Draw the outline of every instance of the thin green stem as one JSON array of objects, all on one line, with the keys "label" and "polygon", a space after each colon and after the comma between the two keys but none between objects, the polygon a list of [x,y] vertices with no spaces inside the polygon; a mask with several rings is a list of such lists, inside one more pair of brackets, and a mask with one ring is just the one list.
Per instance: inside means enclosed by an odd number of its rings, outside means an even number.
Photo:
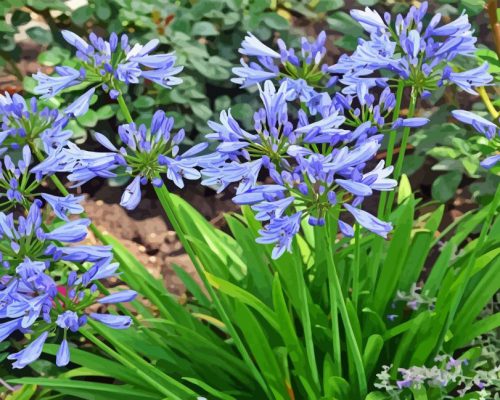
[{"label": "thin green stem", "polygon": [[[393,112],[392,123],[399,117],[404,90],[405,84],[401,79],[398,84],[396,95],[396,104]],[[388,166],[392,164],[392,162],[397,135],[397,131],[395,129],[389,132],[389,139],[386,156],[385,165]],[[388,193],[389,192],[383,191],[380,196],[377,214],[379,218],[382,217],[385,209]]]},{"label": "thin green stem", "polygon": [[124,98],[122,94],[120,94],[117,99],[120,109],[122,112],[125,118],[128,123],[132,123],[133,121],[133,119],[131,115],[125,102]]},{"label": "thin green stem", "polygon": [[356,222],[355,229],[355,235],[354,239],[355,243],[354,242],[355,247],[353,268],[354,270],[353,276],[352,291],[352,298],[355,310],[357,310],[359,294],[360,288],[359,289],[360,263],[360,226]]},{"label": "thin green stem", "polygon": [[177,218],[175,210],[175,206],[172,200],[169,192],[164,184],[160,187],[154,187],[157,196],[166,214],[173,226],[179,239],[190,258],[196,270],[206,289],[213,301],[215,307],[221,319],[225,325],[237,348],[241,354],[245,362],[252,372],[255,378],[265,392],[269,395],[269,390],[261,374],[255,365],[230,319],[215,291],[209,282],[204,270],[200,264],[194,250],[191,245],[190,241],[185,236],[183,227]]},{"label": "thin green stem", "polygon": [[336,299],[344,327],[348,346],[353,357],[353,360],[356,370],[361,398],[365,398],[367,391],[367,384],[365,371],[361,354],[352,326],[348,313],[340,282],[334,260],[332,249],[332,242],[328,228],[327,230],[327,249],[328,253],[327,257],[328,271],[328,281],[334,296]]},{"label": "thin green stem", "polygon": [[[331,268],[329,259],[333,260],[333,253],[334,239],[336,237],[338,226],[337,222],[339,213],[340,211],[337,205],[334,209],[332,218],[333,224],[329,223],[322,229],[318,227],[315,229],[319,232],[324,232],[323,240],[326,248],[328,285],[328,289],[330,304],[330,311],[332,335],[333,366],[335,375],[342,376],[342,353],[338,315],[338,303],[335,291],[335,284],[332,278]],[[330,228],[332,228],[334,232],[329,232]],[[317,246],[320,245],[318,240]]]},{"label": "thin green stem", "polygon": [[[412,128],[408,127],[404,127],[403,134],[399,152],[395,167],[393,176],[396,181],[399,181],[402,171],[406,150],[410,132]],[[410,103],[407,117],[412,118],[415,114],[416,106],[418,97],[416,88],[412,87],[410,99]],[[389,192],[388,199],[386,207],[385,216],[389,215],[392,209],[393,204],[396,192],[395,190]]]},{"label": "thin green stem", "polygon": [[500,186],[498,186],[488,212],[475,246],[470,255],[464,270],[465,275],[451,303],[450,311],[447,317],[444,327],[441,332],[435,351],[436,355],[440,351],[446,335],[452,324],[467,286],[470,284],[470,280],[479,251],[481,250],[488,236],[488,232],[490,228],[494,216],[500,204]]},{"label": "thin green stem", "polygon": [[318,389],[320,386],[319,375],[317,367],[314,342],[312,331],[311,319],[309,309],[309,303],[307,293],[307,289],[302,267],[302,263],[295,263],[293,267],[295,271],[297,281],[299,288],[302,305],[301,310],[301,318],[303,323],[304,337],[306,349],[306,354],[311,372],[314,382]]}]

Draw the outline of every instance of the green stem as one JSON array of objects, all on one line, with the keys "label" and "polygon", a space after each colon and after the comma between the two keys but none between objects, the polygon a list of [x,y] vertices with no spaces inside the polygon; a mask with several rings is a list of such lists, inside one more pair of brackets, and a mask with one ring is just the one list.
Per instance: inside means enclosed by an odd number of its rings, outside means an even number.
[{"label": "green stem", "polygon": [[352,326],[348,313],[339,278],[337,273],[332,250],[332,241],[329,229],[327,229],[327,249],[328,253],[327,257],[328,269],[328,281],[337,303],[345,330],[348,346],[353,357],[353,360],[356,370],[361,398],[365,398],[367,391],[367,384],[365,371],[361,354]]},{"label": "green stem", "polygon": [[355,227],[355,248],[353,268],[354,268],[352,290],[352,296],[354,307],[357,310],[359,294],[359,290],[360,260],[360,226],[356,222]]},{"label": "green stem", "polygon": [[120,94],[117,99],[120,109],[122,112],[125,118],[128,123],[132,123],[133,121],[133,119],[131,115],[125,102],[124,98],[122,94]]},{"label": "green stem", "polygon": [[[395,129],[389,132],[389,139],[386,156],[385,165],[388,166],[392,164],[393,155],[397,136],[397,131]],[[398,81],[398,86],[396,96],[396,104],[393,112],[392,123],[399,117],[404,90],[404,81]],[[379,218],[382,217],[385,209],[388,193],[389,192],[383,191],[380,196],[377,214]]]},{"label": "green stem", "polygon": [[475,246],[470,255],[464,270],[465,276],[454,297],[451,303],[450,311],[447,317],[445,325],[441,332],[435,351],[436,355],[440,351],[446,335],[452,324],[467,286],[470,284],[470,280],[478,254],[488,237],[488,233],[494,216],[500,204],[500,185],[497,188],[488,213],[481,230],[480,235]]},{"label": "green stem", "polygon": [[[338,226],[337,221],[340,210],[338,206],[334,208],[332,220],[333,222],[333,228],[330,222],[323,228],[325,229],[317,228],[315,229],[324,233],[324,238],[326,250],[328,283],[330,306],[330,311],[332,335],[332,345],[334,366],[334,374],[337,376],[342,376],[342,351],[340,337],[340,333],[338,315],[338,303],[334,288],[335,286],[332,276],[329,259],[333,260],[333,252],[332,248],[334,245],[334,239],[332,242],[332,238],[336,238]],[[334,230],[333,232],[329,232],[330,228]]]},{"label": "green stem", "polygon": [[[406,126],[403,131],[402,142],[401,140],[400,149],[396,163],[393,176],[396,181],[398,181],[401,175],[408,141],[411,128]],[[415,114],[416,107],[417,101],[417,91],[414,86],[412,88],[407,118],[412,118]],[[386,208],[385,216],[389,215],[392,209],[394,198],[395,198],[396,190],[393,190],[389,192]]]},{"label": "green stem", "polygon": [[[175,211],[175,207],[166,186],[162,185],[160,188],[154,187],[158,198],[166,214],[173,226],[184,248],[188,254],[207,291],[210,295],[217,311],[225,325],[237,348],[240,352],[245,362],[252,372],[255,378],[265,392],[269,395],[269,390],[262,376],[252,360],[250,356],[218,297],[216,292],[210,284],[203,269],[199,263],[191,244],[186,238],[181,225],[177,219]],[[122,94],[120,94],[117,99],[120,108],[128,123],[132,123],[133,119],[129,111]]]},{"label": "green stem", "polygon": [[262,376],[252,360],[242,341],[211,284],[209,282],[204,270],[200,264],[194,250],[185,235],[182,227],[176,216],[175,207],[170,194],[165,185],[159,187],[154,187],[157,196],[179,239],[190,258],[197,272],[212,300],[217,311],[245,362],[252,372],[255,378],[265,392],[269,395],[269,390]]}]

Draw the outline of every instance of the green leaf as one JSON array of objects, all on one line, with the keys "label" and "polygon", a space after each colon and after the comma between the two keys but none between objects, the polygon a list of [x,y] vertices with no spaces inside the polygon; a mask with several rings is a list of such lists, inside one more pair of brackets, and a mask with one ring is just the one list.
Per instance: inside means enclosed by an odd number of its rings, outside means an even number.
[{"label": "green leaf", "polygon": [[191,103],[191,108],[194,114],[198,117],[205,121],[206,121],[211,118],[212,114],[212,110],[209,107],[202,103]]},{"label": "green leaf", "polygon": [[363,362],[365,370],[367,377],[370,377],[378,363],[378,359],[384,343],[382,336],[375,334],[369,336],[363,354]]},{"label": "green leaf", "polygon": [[99,119],[98,118],[97,114],[94,110],[90,109],[82,116],[77,118],[77,121],[85,127],[90,128],[91,128],[95,127]]},{"label": "green leaf", "polygon": [[136,99],[133,103],[134,107],[138,109],[149,109],[153,107],[155,103],[155,99],[149,96],[140,96],[140,97]]},{"label": "green leaf", "polygon": [[23,25],[27,23],[31,20],[30,14],[27,12],[17,9],[13,12],[11,19],[12,26],[13,25],[17,27],[18,26]]},{"label": "green leaf", "polygon": [[101,120],[106,120],[112,117],[116,114],[115,107],[109,104],[108,104],[101,107],[96,111],[98,119]]},{"label": "green leaf", "polygon": [[404,200],[411,196],[412,192],[412,190],[410,182],[406,174],[402,174],[399,185],[398,190],[397,204],[402,204]]},{"label": "green leaf", "polygon": [[109,19],[112,11],[110,6],[109,5],[110,3],[106,0],[95,0],[96,11],[95,9],[95,11],[97,16],[100,20],[105,21]]},{"label": "green leaf", "polygon": [[97,395],[101,400],[103,395],[108,396],[109,399],[123,399],[124,394],[126,394],[128,398],[133,398],[139,400],[154,399],[158,399],[158,395],[139,390],[127,385],[109,384],[94,382],[89,386],[88,382],[75,380],[56,378],[34,378],[26,377],[24,378],[9,380],[9,383],[14,384],[24,384],[39,385],[45,388],[64,389],[77,389],[75,393],[79,391],[86,391],[89,393]]},{"label": "green leaf", "polygon": [[73,11],[71,16],[72,22],[79,26],[83,26],[86,22],[92,18],[93,14],[93,10],[90,6],[86,5],[85,5]]},{"label": "green leaf", "polygon": [[461,172],[455,171],[452,171],[440,176],[433,182],[431,190],[433,198],[443,203],[449,200],[454,196],[457,189],[462,179],[462,175]]},{"label": "green leaf", "polygon": [[278,333],[279,331],[279,326],[274,312],[255,296],[236,285],[208,273],[206,273],[208,280],[213,287],[244,304],[248,305],[257,311]]},{"label": "green leaf", "polygon": [[196,36],[214,36],[219,35],[219,32],[213,24],[209,22],[205,21],[197,21],[193,26],[191,31],[191,35]]},{"label": "green leaf", "polygon": [[50,66],[55,66],[60,64],[69,57],[69,52],[64,49],[60,47],[54,47],[42,53],[38,56],[38,61],[41,65]]},{"label": "green leaf", "polygon": [[42,45],[48,45],[52,43],[53,42],[53,38],[51,32],[48,30],[43,29],[39,27],[31,27],[33,28],[29,28],[26,32],[31,39],[38,43]]},{"label": "green leaf", "polygon": [[348,14],[342,11],[334,12],[330,17],[326,18],[330,28],[336,31],[344,33],[345,32],[349,32],[349,36],[355,38],[356,40],[360,37],[364,37],[362,27]]},{"label": "green leaf", "polygon": [[269,27],[274,30],[285,30],[289,28],[289,22],[283,17],[273,12],[268,12],[270,13],[265,13],[263,16],[263,20],[265,24]]},{"label": "green leaf", "polygon": [[456,150],[450,147],[444,146],[437,146],[432,148],[426,153],[429,155],[433,157],[438,159],[443,158],[450,158],[454,159],[460,156],[460,153]]}]

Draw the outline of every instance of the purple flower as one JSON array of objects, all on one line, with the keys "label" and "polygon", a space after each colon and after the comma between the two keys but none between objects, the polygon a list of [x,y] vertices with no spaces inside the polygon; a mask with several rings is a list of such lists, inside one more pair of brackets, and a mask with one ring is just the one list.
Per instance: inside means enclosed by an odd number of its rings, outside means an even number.
[{"label": "purple flower", "polygon": [[106,314],[92,313],[89,315],[93,319],[110,327],[114,329],[126,329],[131,325],[132,321],[130,317],[126,316]]},{"label": "purple flower", "polygon": [[66,339],[63,339],[56,355],[56,364],[58,367],[62,367],[67,365],[69,363],[70,359],[70,353],[68,343]]},{"label": "purple flower", "polygon": [[354,207],[348,204],[342,205],[351,213],[359,224],[365,228],[376,234],[385,238],[387,238],[387,234],[392,230],[392,225],[389,223],[380,220],[374,216],[367,212],[360,209]]},{"label": "purple flower", "polygon": [[496,136],[500,134],[500,128],[492,122],[472,112],[463,110],[455,110],[451,112],[454,118],[455,118],[461,122],[472,126],[477,132],[484,134],[487,138],[491,140]]},{"label": "purple flower", "polygon": [[110,304],[128,302],[133,301],[137,295],[137,292],[136,292],[132,290],[122,290],[124,291],[117,292],[100,299],[97,301],[101,304]]},{"label": "purple flower", "polygon": [[69,221],[67,214],[77,215],[85,212],[81,204],[85,196],[75,196],[71,194],[64,197],[61,197],[43,193],[42,198],[47,201],[53,210],[56,215],[63,220]]},{"label": "purple flower", "polygon": [[42,334],[25,348],[17,353],[10,354],[7,358],[10,360],[16,360],[13,364],[13,368],[22,369],[27,365],[37,360],[41,354],[44,345],[48,335],[48,332],[43,332]]},{"label": "purple flower", "polygon": [[488,169],[490,169],[500,162],[500,154],[495,154],[495,155],[488,157],[481,162],[480,164],[483,168]]},{"label": "purple flower", "polygon": [[95,90],[96,84],[101,83],[103,88],[112,98],[116,98],[120,92],[117,88],[122,84],[138,84],[142,77],[151,80],[165,87],[169,88],[182,82],[182,79],[175,76],[183,69],[175,66],[176,58],[173,53],[165,54],[150,54],[160,44],[157,39],[152,40],[144,45],[136,44],[130,47],[127,35],[122,35],[120,42],[122,46],[118,46],[118,37],[115,32],[110,35],[109,40],[105,40],[93,33],[89,35],[88,42],[72,32],[64,30],[62,34],[63,38],[76,49],[76,54],[82,65],[80,72],[68,67],[56,67],[56,71],[59,76],[51,77],[39,72],[32,77],[39,82],[35,89],[35,93],[42,94],[44,98],[49,98],[69,87],[74,86],[82,82],[87,82],[94,85],[85,95],[70,106],[66,112],[78,116],[86,112],[88,108],[88,102],[91,96],[90,90]]},{"label": "purple flower", "polygon": [[91,99],[95,92],[95,88],[91,88],[78,98],[69,106],[64,110],[64,113],[74,117],[79,117],[84,115],[88,111]]},{"label": "purple flower", "polygon": [[272,252],[272,258],[275,259],[279,258],[285,251],[291,251],[292,244],[294,236],[298,233],[300,226],[301,213],[295,213],[294,215],[274,219],[259,232],[261,236],[257,238],[257,242],[263,244],[276,244]]},{"label": "purple flower", "polygon": [[120,205],[128,210],[132,210],[136,208],[139,203],[141,199],[141,176],[136,176],[132,181],[126,188],[122,195],[121,202],[120,200]]}]

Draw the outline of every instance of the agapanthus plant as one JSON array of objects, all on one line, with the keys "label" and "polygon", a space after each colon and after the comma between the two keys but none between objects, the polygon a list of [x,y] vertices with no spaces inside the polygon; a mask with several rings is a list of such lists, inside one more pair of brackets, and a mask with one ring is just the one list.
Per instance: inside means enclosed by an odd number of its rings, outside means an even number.
[{"label": "agapanthus plant", "polygon": [[107,41],[93,33],[89,35],[88,42],[72,32],[66,30],[61,32],[65,40],[76,49],[76,54],[81,63],[80,70],[67,66],[57,66],[55,70],[58,76],[48,76],[40,71],[32,77],[39,83],[35,88],[35,93],[45,98],[53,97],[64,90],[81,84],[85,87],[91,86],[78,100],[81,107],[88,107],[88,103],[96,88],[101,87],[111,98],[115,99],[124,91],[124,86],[139,83],[141,78],[150,80],[164,87],[169,88],[182,82],[182,79],[175,76],[182,70],[182,66],[175,66],[176,56],[172,53],[166,54],[162,53],[150,54],[159,46],[159,39],[154,39],[143,45],[130,43],[127,34],[122,34],[120,38],[113,32]]},{"label": "agapanthus plant", "polygon": [[[0,251],[1,259],[0,294],[0,318],[4,321],[0,325],[0,342],[6,340],[14,331],[19,331],[33,339],[24,349],[7,357],[14,361],[13,368],[22,368],[39,358],[46,340],[61,330],[63,335],[56,335],[61,342],[56,361],[57,366],[63,366],[69,364],[70,354],[67,339],[67,331],[76,332],[87,323],[87,316],[116,329],[127,328],[131,322],[130,317],[112,314],[103,314],[87,311],[92,304],[107,304],[130,301],[135,298],[136,293],[128,290],[101,297],[96,284],[101,280],[114,275],[119,265],[112,262],[111,248],[107,246],[67,245],[81,242],[86,238],[89,221],[85,219],[78,219],[66,222],[51,229],[47,229],[42,217],[41,202],[36,199],[28,209],[26,216],[0,213]],[[86,266],[83,273],[78,274],[79,266]]]},{"label": "agapanthus plant", "polygon": [[233,82],[239,84],[244,88],[275,78],[279,77],[289,81],[289,85],[295,87],[297,96],[309,97],[315,94],[312,88],[316,86],[323,80],[322,84],[329,86],[334,83],[336,79],[331,80],[325,70],[327,66],[323,61],[326,54],[326,34],[323,30],[314,42],[309,42],[304,36],[301,40],[301,49],[297,52],[292,48],[288,48],[286,44],[281,38],[277,40],[278,52],[272,49],[260,41],[256,36],[249,32],[242,43],[239,53],[247,57],[257,58],[257,62],[252,61],[248,64],[242,57],[241,61],[242,67],[233,68],[233,73],[238,76],[232,79]]},{"label": "agapanthus plant", "polygon": [[25,145],[29,145],[31,148],[38,147],[47,154],[53,149],[65,143],[72,135],[72,131],[66,128],[70,118],[82,116],[88,109],[88,101],[85,107],[80,107],[81,99],[78,99],[61,112],[56,109],[41,106],[36,98],[32,98],[28,101],[18,94],[11,95],[7,92],[0,96],[0,116],[2,119],[2,130],[0,133],[0,154],[4,153],[9,150],[16,150],[21,148]]},{"label": "agapanthus plant", "polygon": [[424,21],[428,8],[428,2],[423,2],[419,8],[412,6],[406,16],[398,14],[394,20],[388,12],[382,16],[367,7],[364,11],[358,10],[351,11],[352,17],[361,24],[364,29],[371,37],[367,40],[360,39],[357,48],[352,55],[342,55],[336,64],[327,68],[328,73],[340,75],[340,82],[344,85],[343,92],[353,94],[365,87],[369,89],[379,86],[384,87],[388,84],[394,84],[401,80],[408,86],[412,86],[424,98],[443,84],[453,84],[470,93],[477,94],[474,88],[488,84],[492,79],[486,63],[476,68],[464,71],[458,70],[453,61],[459,56],[473,57],[476,53],[475,38],[466,14],[462,14],[459,18],[446,24],[438,26],[443,16],[437,12],[426,25]]},{"label": "agapanthus plant", "polygon": [[[326,214],[338,206],[341,213],[338,222],[340,231],[349,237],[354,235],[353,227],[345,220],[344,212],[350,213],[360,225],[384,237],[391,231],[391,225],[358,208],[366,197],[372,195],[374,191],[392,190],[397,183],[388,177],[392,171],[392,167],[385,167],[383,160],[373,169],[367,169],[367,162],[373,160],[380,146],[381,135],[374,135],[369,123],[361,124],[352,131],[339,127],[346,121],[333,102],[329,107],[323,109],[316,121],[310,121],[305,111],[299,109],[297,122],[290,117],[294,107],[290,104],[290,94],[294,89],[289,89],[287,80],[283,82],[277,90],[271,81],[266,81],[259,91],[264,106],[254,114],[254,131],[248,133],[233,119],[229,110],[221,112],[221,123],[210,122],[213,132],[206,136],[219,142],[214,158],[217,162],[206,162],[201,173],[204,177],[203,184],[214,186],[221,192],[229,183],[238,183],[234,201],[238,204],[250,204],[256,212],[257,219],[268,223],[261,231],[260,243],[276,243],[272,256],[277,258],[286,250],[291,251],[293,237],[299,232],[301,219],[307,218],[310,225],[324,225]],[[270,183],[257,184],[261,171],[270,176]]]},{"label": "agapanthus plant", "polygon": [[207,143],[201,143],[192,147],[183,153],[179,155],[179,147],[185,136],[183,128],[174,134],[172,130],[174,123],[173,117],[167,117],[163,111],[159,110],[154,114],[149,128],[142,124],[138,126],[134,123],[125,124],[118,126],[118,133],[122,145],[117,147],[103,134],[96,132],[93,137],[109,151],[99,152],[82,150],[72,142],[68,142],[66,146],[61,146],[45,160],[34,168],[34,172],[47,174],[58,172],[68,173],[68,179],[74,182],[74,186],[79,186],[96,177],[107,178],[115,177],[120,173],[131,177],[132,181],[125,189],[120,204],[130,210],[136,208],[141,198],[141,186],[149,182],[158,187],[163,185],[162,174],[181,188],[185,185],[183,179],[199,179],[200,173],[194,168],[198,163],[195,156],[207,147]]}]

